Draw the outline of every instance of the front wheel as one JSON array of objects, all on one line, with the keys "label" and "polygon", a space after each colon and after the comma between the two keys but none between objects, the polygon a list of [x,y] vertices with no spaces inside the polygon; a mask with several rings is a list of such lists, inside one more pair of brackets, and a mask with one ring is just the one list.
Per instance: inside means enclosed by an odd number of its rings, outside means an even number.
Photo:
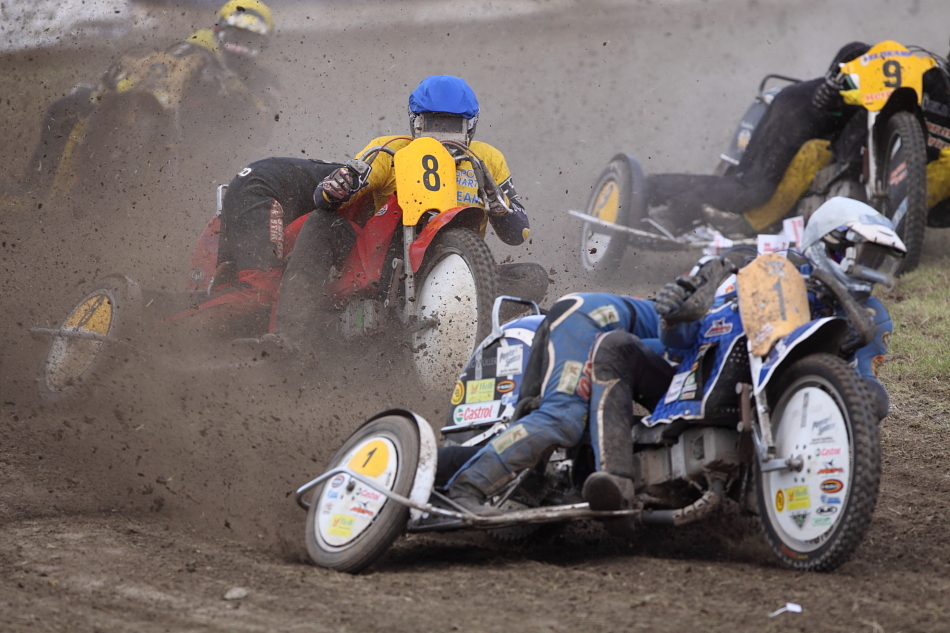
[{"label": "front wheel", "polygon": [[450,228],[440,233],[430,245],[418,279],[416,301],[421,329],[412,336],[413,358],[420,377],[426,388],[436,390],[448,388],[455,382],[478,343],[491,332],[491,309],[498,290],[494,259],[488,247],[480,237],[468,229]]},{"label": "front wheel", "polygon": [[[311,498],[306,527],[306,548],[315,565],[349,573],[357,573],[370,565],[383,555],[408,524],[409,508],[389,499],[383,494],[346,474],[338,474],[316,488]],[[406,497],[410,495],[420,455],[420,440],[418,428],[413,420],[397,415],[388,415],[367,423],[351,436],[330,461],[327,471],[342,465],[376,482],[380,487]]]},{"label": "front wheel", "polygon": [[927,160],[924,133],[918,120],[912,112],[897,112],[888,120],[885,132],[884,152],[879,160],[879,175],[881,191],[884,195],[876,199],[876,208],[893,222],[895,230],[906,246],[907,252],[897,274],[913,271],[919,264],[923,247],[927,218],[927,181],[926,170]]},{"label": "front wheel", "polygon": [[127,340],[131,328],[140,314],[141,294],[137,284],[124,276],[112,276],[99,281],[78,301],[58,328],[62,334],[53,336],[41,369],[39,384],[41,394],[47,399],[58,400],[81,395],[94,380],[103,378],[135,353]]},{"label": "front wheel", "polygon": [[811,571],[831,571],[847,561],[863,539],[869,525],[876,501],[880,478],[880,449],[877,425],[870,402],[871,398],[861,377],[840,358],[826,354],[817,354],[800,359],[784,373],[770,394],[775,400],[771,421],[774,440],[779,458],[799,457],[804,463],[801,471],[781,470],[758,473],[758,500],[761,522],[767,540],[781,561],[792,568]]},{"label": "front wheel", "polygon": [[[645,181],[642,170],[636,160],[626,154],[618,154],[611,161],[596,181],[584,212],[587,215],[610,223],[630,227],[646,214],[644,201]],[[614,232],[592,223],[584,223],[581,228],[580,243],[580,261],[584,270],[608,276],[617,269],[627,244],[627,237],[622,233]]]}]

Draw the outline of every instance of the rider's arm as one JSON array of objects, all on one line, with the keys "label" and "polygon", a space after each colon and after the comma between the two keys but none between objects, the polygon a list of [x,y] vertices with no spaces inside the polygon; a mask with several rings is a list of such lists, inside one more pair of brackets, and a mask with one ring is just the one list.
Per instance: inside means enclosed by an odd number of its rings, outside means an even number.
[{"label": "rider's arm", "polygon": [[701,323],[698,321],[684,322],[672,324],[660,328],[659,339],[665,348],[683,350],[690,349],[695,343],[698,337]]}]

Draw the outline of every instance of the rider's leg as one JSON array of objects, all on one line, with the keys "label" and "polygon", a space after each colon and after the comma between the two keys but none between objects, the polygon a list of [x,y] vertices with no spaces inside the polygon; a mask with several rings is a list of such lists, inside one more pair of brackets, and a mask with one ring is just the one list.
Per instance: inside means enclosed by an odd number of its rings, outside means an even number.
[{"label": "rider's leg", "polygon": [[77,126],[93,112],[95,105],[91,97],[94,87],[87,84],[79,84],[73,88],[70,94],[55,101],[48,108],[40,132],[40,138],[27,165],[21,184],[22,189],[35,191],[41,195],[45,193],[53,181],[59,168],[69,168],[61,164],[66,146],[74,146],[79,142]]},{"label": "rider's leg", "polygon": [[594,510],[614,510],[630,507],[634,499],[632,426],[634,421],[632,403],[636,401],[649,409],[653,408],[666,391],[674,373],[673,368],[659,355],[642,342],[639,338],[625,331],[614,331],[598,337],[591,352],[590,363],[591,396],[589,412],[589,425],[597,472],[588,477],[583,490],[584,497]]},{"label": "rider's leg", "polygon": [[274,330],[284,343],[299,347],[310,341],[323,339],[325,334],[319,331],[326,323],[326,316],[329,306],[323,294],[323,288],[333,263],[343,260],[355,245],[356,235],[352,225],[346,220],[331,212],[319,209],[310,212],[297,237],[281,285]]}]

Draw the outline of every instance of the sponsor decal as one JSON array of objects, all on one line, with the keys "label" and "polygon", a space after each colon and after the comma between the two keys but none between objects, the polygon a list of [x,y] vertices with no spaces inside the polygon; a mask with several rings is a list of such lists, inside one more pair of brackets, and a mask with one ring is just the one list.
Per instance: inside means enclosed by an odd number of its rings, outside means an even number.
[{"label": "sponsor decal", "polygon": [[620,317],[615,307],[611,305],[606,305],[597,308],[591,311],[588,316],[594,320],[601,328],[603,328],[620,321]]},{"label": "sponsor decal", "polygon": [[877,377],[884,363],[885,359],[885,355],[878,355],[872,358],[871,365],[872,372],[876,378]]},{"label": "sponsor decal", "polygon": [[341,474],[334,477],[331,481],[331,487],[335,488],[338,487],[344,483],[345,479],[344,475]]},{"label": "sponsor decal", "polygon": [[777,493],[776,492],[775,503],[776,511],[780,513],[784,511],[785,505],[785,498],[783,490],[779,489]]},{"label": "sponsor decal", "polygon": [[510,346],[497,348],[496,355],[496,365],[495,375],[499,377],[502,376],[511,376],[520,374],[522,370],[524,355],[524,348],[520,345],[514,345]]},{"label": "sponsor decal", "polygon": [[714,320],[708,329],[704,332],[703,336],[706,338],[711,338],[725,335],[731,333],[733,329],[733,323],[727,323],[725,317]]},{"label": "sponsor decal", "polygon": [[205,275],[204,271],[200,268],[197,267],[192,269],[189,275],[190,280],[195,284],[198,284],[204,279]]},{"label": "sponsor decal", "polygon": [[820,485],[820,489],[824,492],[831,493],[837,493],[843,489],[843,484],[840,480],[836,479],[827,479],[822,481]]},{"label": "sponsor decal", "polygon": [[474,403],[491,401],[494,398],[495,378],[490,379],[467,381],[465,399],[465,403]]},{"label": "sponsor decal", "polygon": [[329,492],[328,490],[327,498],[330,499],[336,499],[340,497],[339,493],[335,491],[331,490]]},{"label": "sponsor decal", "polygon": [[821,495],[821,502],[824,504],[831,504],[840,505],[841,501],[840,497],[835,496]]},{"label": "sponsor decal", "polygon": [[766,323],[758,330],[754,336],[753,341],[753,346],[757,346],[766,340],[770,335],[774,333],[775,329],[771,323]]},{"label": "sponsor decal", "polygon": [[881,92],[869,93],[864,96],[864,104],[866,105],[871,104],[877,101],[887,99],[893,92],[893,88],[888,90],[880,91]]},{"label": "sponsor decal", "polygon": [[275,199],[272,203],[269,210],[269,239],[275,246],[275,252],[278,259],[282,261],[284,258],[284,232],[283,219],[284,213],[282,207],[279,202]]},{"label": "sponsor decal", "polygon": [[826,474],[843,473],[844,469],[840,467],[836,467],[834,464],[834,459],[823,462],[824,466],[823,468],[817,471],[817,474]]},{"label": "sponsor decal", "polygon": [[589,359],[585,364],[582,374],[578,381],[577,392],[582,399],[589,402],[591,394],[591,389],[592,363]]},{"label": "sponsor decal", "polygon": [[815,457],[821,457],[836,456],[841,454],[841,447],[833,447],[829,448],[816,448],[815,453]]},{"label": "sponsor decal", "polygon": [[[832,429],[835,427],[835,422],[830,421],[830,416],[812,423],[812,433],[819,436]],[[807,407],[807,400],[805,405]]]},{"label": "sponsor decal", "polygon": [[465,393],[465,387],[461,380],[456,383],[451,400],[451,405],[457,405],[461,403],[464,397]]},{"label": "sponsor decal", "polygon": [[252,168],[248,167],[246,167],[240,171],[237,175],[238,177],[243,178],[247,176],[251,173],[252,173]]},{"label": "sponsor decal", "polygon": [[354,513],[359,514],[370,517],[375,516],[375,512],[365,508],[359,507],[351,507],[349,511]]},{"label": "sponsor decal", "polygon": [[581,374],[583,370],[583,363],[576,361],[565,361],[556,390],[558,392],[567,394],[571,394],[575,392]]},{"label": "sponsor decal", "polygon": [[355,519],[352,517],[336,514],[331,516],[330,523],[327,530],[329,535],[343,537],[350,537]]},{"label": "sponsor decal", "polygon": [[507,393],[513,390],[516,386],[514,382],[510,380],[505,380],[498,383],[496,387],[497,392],[502,394]]},{"label": "sponsor decal", "polygon": [[881,51],[874,53],[863,55],[860,59],[861,66],[865,66],[872,61],[879,59],[885,59],[891,57],[910,57],[912,53],[906,50],[896,50],[892,51]]},{"label": "sponsor decal", "polygon": [[679,373],[673,376],[664,401],[665,404],[669,404],[675,401],[679,398],[683,388],[683,385],[690,372]]},{"label": "sponsor decal", "polygon": [[889,179],[889,185],[894,186],[903,181],[907,176],[907,165],[905,160],[895,167],[890,174]]},{"label": "sponsor decal", "polygon": [[500,410],[501,404],[500,400],[481,404],[465,404],[457,406],[454,412],[453,418],[456,424],[469,423],[479,421],[492,420],[497,418]]},{"label": "sponsor decal", "polygon": [[490,443],[497,453],[501,454],[518,441],[528,436],[528,434],[523,425],[518,424],[508,429],[497,438]]},{"label": "sponsor decal", "polygon": [[806,521],[810,513],[807,510],[802,512],[792,513],[790,515],[795,524],[801,529],[803,528]]},{"label": "sponsor decal", "polygon": [[367,499],[370,501],[377,501],[383,498],[381,494],[373,490],[364,488],[359,490],[358,495],[359,498]]},{"label": "sponsor decal", "polygon": [[824,517],[816,517],[812,519],[812,527],[826,527],[831,525],[833,520],[830,516],[826,516]]},{"label": "sponsor decal", "polygon": [[821,516],[826,516],[831,515],[837,513],[838,509],[837,507],[830,505],[819,506],[816,510],[816,515]]},{"label": "sponsor decal", "polygon": [[385,214],[388,210],[388,204],[384,204],[375,215],[376,216],[381,216]]},{"label": "sponsor decal", "polygon": [[808,486],[797,486],[799,487],[788,488],[785,490],[787,502],[787,506],[789,510],[797,510],[806,509],[811,507]]}]

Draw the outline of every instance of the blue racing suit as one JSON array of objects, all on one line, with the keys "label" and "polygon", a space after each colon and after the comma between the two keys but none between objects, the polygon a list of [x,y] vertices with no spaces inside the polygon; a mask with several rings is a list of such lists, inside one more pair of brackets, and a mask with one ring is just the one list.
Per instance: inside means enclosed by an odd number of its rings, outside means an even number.
[{"label": "blue racing suit", "polygon": [[[547,327],[549,334],[536,337],[531,354],[545,354],[539,407],[522,418],[478,452],[455,475],[448,484],[451,497],[466,492],[489,496],[514,477],[515,473],[538,462],[557,446],[570,447],[579,443],[586,428],[592,389],[603,391],[603,386],[591,380],[590,361],[592,349],[600,336],[618,333],[637,339],[656,339],[659,334],[659,318],[651,301],[606,293],[578,293],[564,296],[553,305],[539,331]],[[658,362],[658,368],[672,375],[672,371],[662,358],[642,345]],[[632,410],[629,398],[625,405]]]}]

